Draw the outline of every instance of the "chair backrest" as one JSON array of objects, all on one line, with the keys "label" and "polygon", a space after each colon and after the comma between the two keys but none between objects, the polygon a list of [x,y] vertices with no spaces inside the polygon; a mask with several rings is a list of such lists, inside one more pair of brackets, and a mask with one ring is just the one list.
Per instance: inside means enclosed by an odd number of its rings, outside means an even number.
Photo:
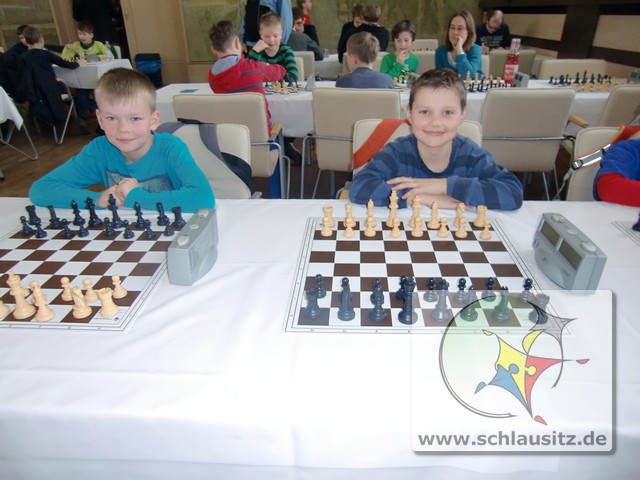
[{"label": "chair backrest", "polygon": [[552,76],[557,78],[562,75],[573,77],[578,73],[582,76],[586,70],[588,76],[592,75],[607,75],[606,61],[601,59],[546,59],[541,62],[538,78],[543,79],[548,79]]},{"label": "chair backrest", "polygon": [[494,49],[488,54],[489,60],[489,67],[488,71],[482,70],[485,76],[493,75],[493,77],[503,77],[505,68],[506,58],[510,51],[502,49]]},{"label": "chair backrest", "polygon": [[419,63],[416,72],[419,75],[427,71],[435,68],[435,51],[415,51],[411,52],[418,58]]},{"label": "chair backrest", "polygon": [[414,54],[419,51],[429,51],[437,49],[439,43],[437,39],[415,39],[412,44],[411,49]]},{"label": "chair backrest", "polygon": [[122,50],[120,46],[118,45],[113,45],[113,49],[115,50],[116,54],[115,58],[121,59],[122,57]]},{"label": "chair backrest", "polygon": [[[160,125],[156,131],[168,131],[183,140],[188,147],[196,162],[209,181],[216,197],[224,199],[250,199],[252,194],[250,187],[251,173],[250,146],[250,134],[249,129],[246,125],[226,124],[213,125],[209,124],[185,124],[178,122],[171,122]],[[203,138],[203,134],[208,135],[214,138]],[[218,148],[210,148],[211,142]]]},{"label": "chair backrest", "polygon": [[[589,154],[598,150],[609,143],[619,132],[621,128],[611,127],[590,127],[579,131],[576,136],[574,148],[574,160]],[[571,175],[567,192],[566,200],[571,201],[593,201],[593,185],[595,177],[600,167],[600,161],[582,167],[575,171]]]},{"label": "chair backrest", "polygon": [[479,122],[470,120],[466,120],[459,126],[458,133],[463,136],[467,137],[473,141],[480,146],[482,146],[482,128]]},{"label": "chair backrest", "polygon": [[556,89],[543,88],[539,89],[494,89],[487,92],[480,116],[483,138],[483,147],[490,151],[498,163],[511,171],[520,172],[547,172],[553,169],[564,129],[575,94],[574,89]]},{"label": "chair backrest", "polygon": [[303,58],[299,56],[294,56],[298,73],[298,81],[303,81],[306,77],[306,71]]},{"label": "chair backrest", "polygon": [[299,74],[299,81],[305,80],[308,76],[313,75],[315,78],[315,59],[313,51],[294,51],[294,55],[296,58],[296,63],[298,58],[302,59],[304,75]]},{"label": "chair backrest", "polygon": [[382,60],[389,52],[378,52],[377,58],[376,59],[373,64],[372,69],[375,71],[380,72]]},{"label": "chair backrest", "polygon": [[481,57],[481,64],[482,72],[486,74],[485,72],[489,72],[490,68],[490,55],[488,54],[482,54]]},{"label": "chair backrest", "polygon": [[530,75],[532,74],[533,66],[536,56],[537,52],[533,49],[521,49],[519,53],[519,64],[518,71],[525,74]]},{"label": "chair backrest", "polygon": [[640,84],[628,84],[626,85],[617,85],[611,91],[598,122],[598,126],[620,126],[629,123],[640,114]]},{"label": "chair backrest", "polygon": [[401,106],[400,93],[396,90],[385,89],[314,88],[312,103],[314,122],[314,135],[316,139],[316,151],[319,170],[330,170],[348,172],[352,170],[352,148],[353,128],[356,121],[369,118],[400,118]]},{"label": "chair backrest", "polygon": [[218,94],[178,94],[173,97],[173,107],[177,119],[191,119],[207,123],[228,123],[246,125],[250,131],[252,147],[251,152],[252,171],[254,177],[270,177],[278,160],[278,154],[277,150],[270,151],[269,145],[254,145],[258,143],[265,143],[269,141],[269,135],[265,99],[260,93],[252,92],[244,93]]}]

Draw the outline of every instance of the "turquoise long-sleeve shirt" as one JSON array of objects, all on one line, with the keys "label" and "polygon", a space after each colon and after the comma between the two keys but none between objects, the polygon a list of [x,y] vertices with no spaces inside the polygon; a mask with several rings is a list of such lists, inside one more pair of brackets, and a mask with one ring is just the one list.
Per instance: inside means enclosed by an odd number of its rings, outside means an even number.
[{"label": "turquoise long-sleeve shirt", "polygon": [[479,78],[481,78],[483,74],[482,69],[482,51],[481,47],[475,44],[472,44],[469,50],[465,53],[456,56],[455,61],[455,65],[451,64],[448,57],[448,53],[444,45],[439,46],[436,50],[435,55],[435,62],[436,68],[448,68],[457,72],[458,72],[462,79],[465,80],[468,73],[473,80],[477,72]]},{"label": "turquoise long-sleeve shirt", "polygon": [[178,205],[185,212],[193,212],[201,208],[214,208],[215,198],[209,182],[182,140],[168,133],[153,133],[153,145],[143,157],[132,163],[127,163],[121,152],[109,142],[105,136],[98,137],[83,148],[81,152],[34,183],[28,193],[33,203],[40,206],[52,205],[57,208],[71,208],[71,203],[74,199],[82,208],[89,197],[96,201],[101,193],[87,190],[90,185],[102,184],[107,188],[119,183],[124,178],[135,178],[140,185],[129,192],[124,203],[125,207],[133,208],[136,201],[144,209],[155,210],[157,202],[161,202],[167,211]]}]

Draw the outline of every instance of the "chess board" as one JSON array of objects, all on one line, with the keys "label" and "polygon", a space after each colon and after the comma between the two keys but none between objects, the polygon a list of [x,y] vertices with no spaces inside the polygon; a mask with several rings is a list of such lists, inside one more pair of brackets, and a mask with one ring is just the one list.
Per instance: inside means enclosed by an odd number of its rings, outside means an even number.
[{"label": "chess board", "polygon": [[633,230],[632,226],[634,222],[629,222],[613,221],[613,225],[626,235],[635,243],[640,247],[640,232]]},{"label": "chess board", "polygon": [[[304,92],[304,82],[302,83],[298,82],[297,87],[297,92],[293,85],[286,85],[287,93],[285,94],[293,94],[297,93]],[[265,95],[269,95],[278,94],[284,95],[283,90],[276,92],[274,85],[270,83],[266,83],[264,89]]]},{"label": "chess board", "polygon": [[[123,238],[123,229],[117,229],[114,237],[105,237],[102,227],[88,227],[89,235],[80,239],[77,235],[70,239],[64,239],[62,230],[46,228],[47,237],[38,239],[33,235],[23,235],[20,229],[0,239],[0,298],[13,311],[15,301],[6,282],[9,271],[21,277],[22,285],[27,288],[33,280],[38,282],[55,316],[48,322],[38,322],[32,317],[21,320],[16,319],[12,312],[0,321],[0,327],[10,328],[94,330],[123,331],[129,325],[152,292],[160,277],[166,271],[166,253],[171,242],[175,236],[163,236],[164,228],[156,226],[156,217],[149,216],[154,234],[153,240],[143,238],[144,229],[134,228],[135,220],[129,219],[135,237],[128,239]],[[118,313],[115,317],[105,318],[100,315],[100,301],[90,303],[92,314],[86,318],[76,319],[72,313],[73,301],[62,301],[61,278],[69,277],[71,287],[77,286],[84,290],[82,280],[89,278],[95,290],[106,287],[113,288],[112,275],[119,275],[123,286],[128,292],[123,299],[113,299],[118,306]],[[78,231],[77,227],[73,227],[71,231]],[[43,226],[48,221],[43,218]],[[31,302],[31,295],[26,301]]]},{"label": "chess board", "polygon": [[[400,222],[400,238],[392,238],[384,219],[376,218],[375,237],[364,237],[364,219],[357,220],[353,238],[345,238],[343,221],[334,227],[330,237],[321,236],[322,218],[310,218],[307,222],[297,266],[284,328],[285,332],[382,333],[442,333],[450,325],[430,318],[437,302],[427,302],[424,296],[429,278],[443,279],[450,283],[446,301],[455,320],[452,326],[470,332],[477,332],[488,326],[494,331],[521,331],[535,325],[528,317],[534,309],[530,304],[519,299],[525,278],[532,278],[534,285],[532,292],[539,293],[535,279],[513,247],[496,220],[492,220],[492,238],[484,241],[479,238],[481,230],[472,225],[472,218],[467,223],[468,238],[439,237],[436,230],[425,231],[423,237],[415,238],[411,236],[407,220]],[[473,322],[462,321],[457,314],[467,305],[455,300],[459,278],[465,278],[467,287],[473,284],[479,299],[489,277],[495,278],[495,291],[505,286],[509,289],[508,302],[509,320],[497,322],[493,318],[493,311],[500,297],[473,302],[479,317]],[[400,284],[400,276],[415,276],[416,286],[413,296],[413,305],[417,318],[415,324],[407,325],[398,320],[404,301],[395,296]],[[327,295],[318,300],[320,315],[313,319],[304,314],[307,303],[305,292],[314,287],[316,274],[322,275]],[[349,279],[355,316],[353,320],[343,321],[338,318],[341,296],[341,283],[343,276]],[[385,321],[371,321],[369,315],[373,307],[371,296],[375,279],[380,279],[384,296],[383,307],[388,313]],[[554,312],[550,303],[546,311]]]}]

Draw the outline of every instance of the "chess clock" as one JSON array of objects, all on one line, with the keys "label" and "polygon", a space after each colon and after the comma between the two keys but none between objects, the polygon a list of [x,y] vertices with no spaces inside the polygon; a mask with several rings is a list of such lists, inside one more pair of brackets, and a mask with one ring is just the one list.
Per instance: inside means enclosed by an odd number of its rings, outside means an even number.
[{"label": "chess clock", "polygon": [[213,266],[217,258],[218,231],[216,209],[200,209],[193,215],[172,242],[167,252],[167,264],[169,283],[176,285],[189,286],[206,274]]},{"label": "chess clock", "polygon": [[513,87],[526,88],[528,87],[529,80],[530,76],[521,72],[516,72],[512,83]]},{"label": "chess clock", "polygon": [[559,213],[544,213],[534,236],[533,245],[536,261],[541,270],[555,283],[563,288],[573,290],[595,290],[597,286],[606,261],[606,255],[586,235]]}]

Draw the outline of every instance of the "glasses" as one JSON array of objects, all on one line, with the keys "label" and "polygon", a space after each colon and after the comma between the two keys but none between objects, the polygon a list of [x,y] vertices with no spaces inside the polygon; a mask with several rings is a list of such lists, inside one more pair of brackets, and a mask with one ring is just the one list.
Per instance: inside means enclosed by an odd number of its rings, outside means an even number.
[{"label": "glasses", "polygon": [[460,26],[450,25],[449,29],[450,31],[454,31],[463,32],[467,30],[466,27],[462,26]]},{"label": "glasses", "polygon": [[304,24],[304,20],[296,20],[294,23],[294,25],[302,25]]}]

